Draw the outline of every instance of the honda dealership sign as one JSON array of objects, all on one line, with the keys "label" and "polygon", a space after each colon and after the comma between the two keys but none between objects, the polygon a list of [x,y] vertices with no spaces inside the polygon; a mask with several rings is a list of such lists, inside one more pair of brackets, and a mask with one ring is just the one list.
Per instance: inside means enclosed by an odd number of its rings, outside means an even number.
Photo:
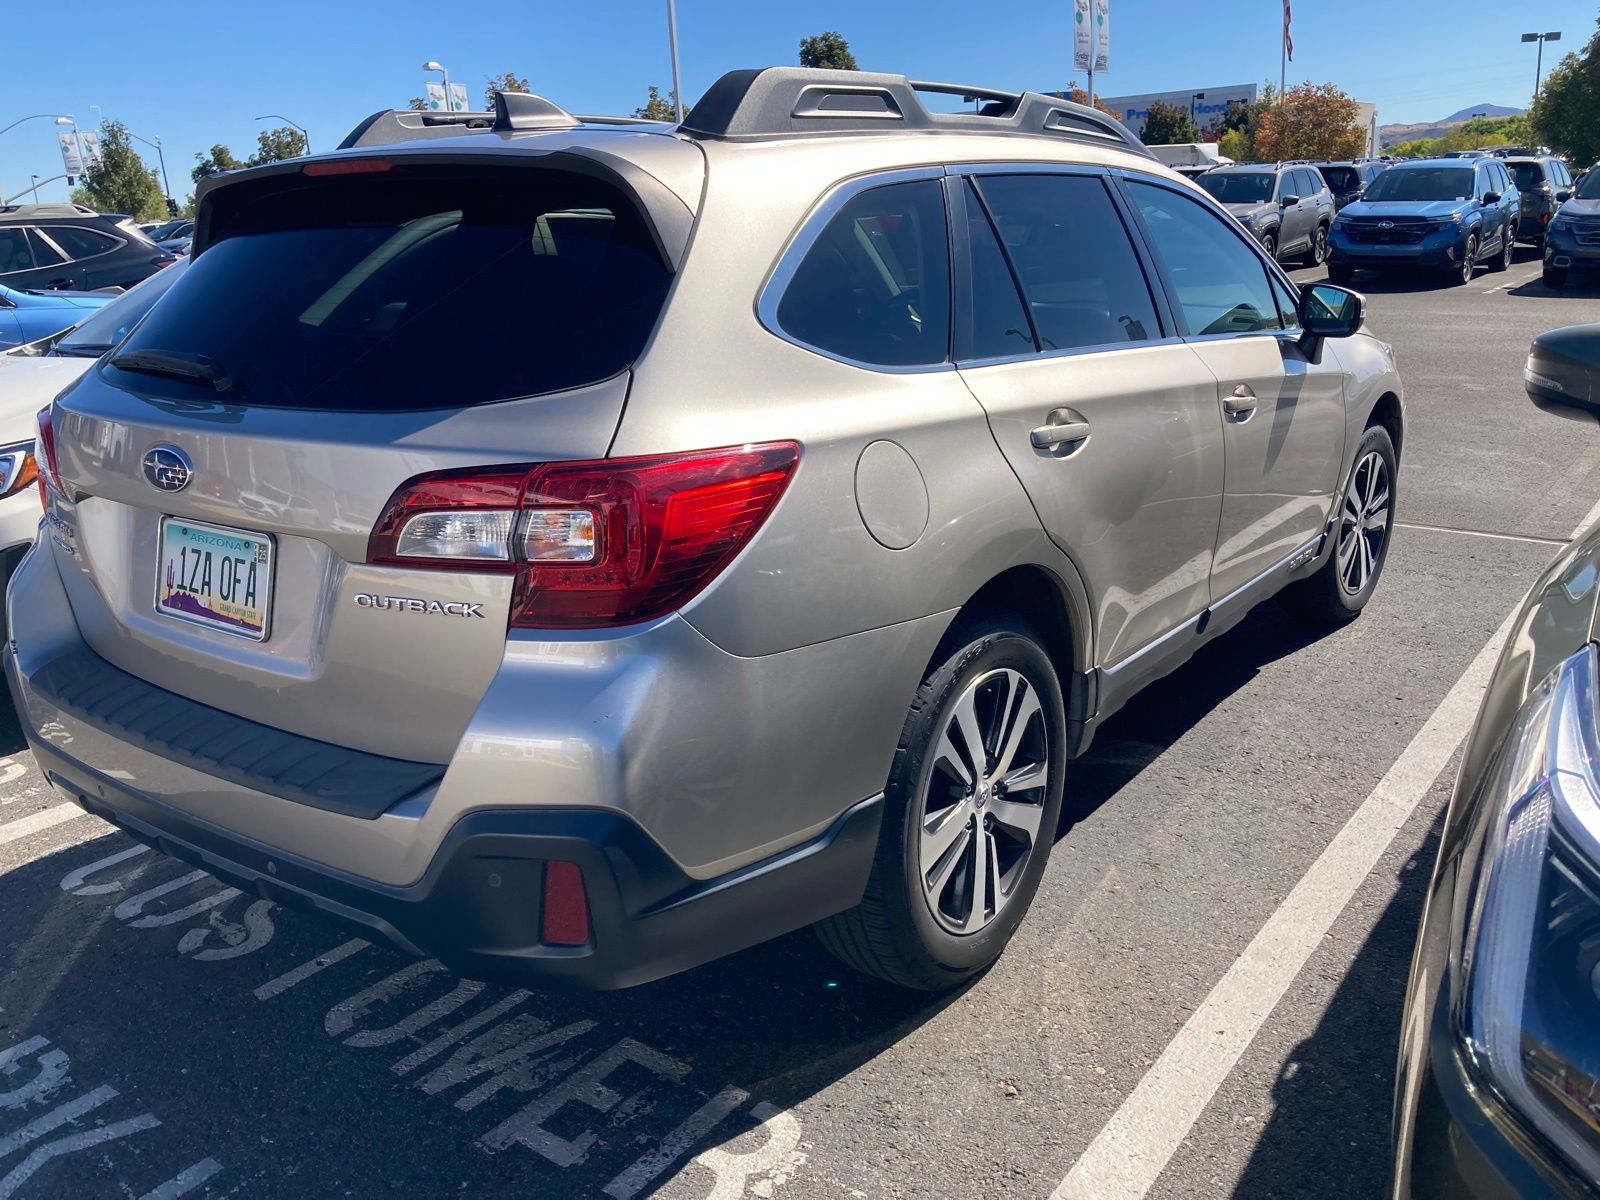
[{"label": "honda dealership sign", "polygon": [[1230,103],[1254,103],[1257,97],[1257,86],[1252,84],[1212,87],[1117,97],[1101,96],[1097,99],[1134,133],[1141,136],[1150,105],[1158,101],[1190,111],[1203,141],[1216,141]]}]

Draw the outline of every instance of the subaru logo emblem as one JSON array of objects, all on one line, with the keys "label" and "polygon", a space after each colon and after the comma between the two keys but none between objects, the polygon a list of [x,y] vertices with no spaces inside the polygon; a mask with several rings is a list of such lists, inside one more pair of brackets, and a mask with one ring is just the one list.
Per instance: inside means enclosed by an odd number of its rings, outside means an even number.
[{"label": "subaru logo emblem", "polygon": [[1394,228],[1394,222],[1391,220],[1382,220],[1378,222],[1378,228],[1383,229],[1390,229]]},{"label": "subaru logo emblem", "polygon": [[142,459],[142,467],[145,478],[153,487],[166,492],[179,492],[189,484],[193,472],[192,463],[183,451],[171,445],[159,445],[148,450]]}]

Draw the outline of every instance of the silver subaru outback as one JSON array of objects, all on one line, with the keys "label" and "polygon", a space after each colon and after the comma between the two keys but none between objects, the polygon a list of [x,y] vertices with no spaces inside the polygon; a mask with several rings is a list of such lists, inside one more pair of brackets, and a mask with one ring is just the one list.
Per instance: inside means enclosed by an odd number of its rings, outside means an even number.
[{"label": "silver subaru outback", "polygon": [[679,127],[574,117],[537,96],[501,94],[494,114],[375,114],[337,152],[214,177],[202,186],[192,267],[126,340],[39,416],[47,518],[10,587],[6,674],[37,762],[61,791],[138,838],[277,902],[313,906],[476,977],[636,985],[810,924],[847,963],[912,988],[950,988],[996,960],[1040,887],[1075,758],[1109,714],[1272,595],[1311,621],[1353,619],[1373,595],[1393,521],[1404,409],[1390,348],[1361,332],[1363,300],[1331,285],[1297,288],[1230,217],[1103,115],[1062,101],[881,75],[769,68],[723,76]]}]

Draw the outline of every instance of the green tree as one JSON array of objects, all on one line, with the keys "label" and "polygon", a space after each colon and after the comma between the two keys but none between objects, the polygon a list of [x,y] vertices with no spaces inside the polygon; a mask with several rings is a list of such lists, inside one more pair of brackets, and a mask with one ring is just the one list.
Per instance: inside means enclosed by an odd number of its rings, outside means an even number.
[{"label": "green tree", "polygon": [[156,171],[148,167],[133,149],[126,128],[119,122],[108,120],[100,128],[101,164],[86,173],[83,186],[72,192],[72,200],[102,212],[124,213],[140,220],[152,220],[166,216],[167,208]]},{"label": "green tree", "polygon": [[1565,155],[1575,164],[1588,165],[1600,159],[1600,32],[1596,32],[1578,55],[1569,53],[1552,69],[1535,99],[1529,114],[1531,127],[1540,142]]},{"label": "green tree", "polygon": [[1293,159],[1332,160],[1354,158],[1361,154],[1366,144],[1366,132],[1356,125],[1357,103],[1331,82],[1318,85],[1307,82],[1286,90],[1280,102],[1260,114],[1253,142],[1254,154],[1265,161]]},{"label": "green tree", "polygon": [[250,156],[245,165],[254,166],[272,162],[304,156],[307,152],[307,144],[305,136],[291,126],[282,126],[258,133],[258,147],[256,152]]},{"label": "green tree", "polygon": [[1188,109],[1156,100],[1149,106],[1142,139],[1148,145],[1160,145],[1199,142],[1199,131]]},{"label": "green tree", "polygon": [[1254,156],[1251,140],[1247,133],[1238,129],[1227,129],[1218,137],[1218,150],[1221,155],[1236,162],[1250,162]]},{"label": "green tree", "polygon": [[495,105],[495,94],[500,91],[519,92],[530,92],[530,82],[528,78],[519,76],[512,72],[508,71],[497,75],[488,76],[485,91],[485,111],[493,112]]},{"label": "green tree", "polygon": [[633,110],[633,116],[646,119],[671,122],[677,120],[673,100],[662,94],[659,86],[651,84],[648,88],[648,98],[645,104]]},{"label": "green tree", "polygon": [[240,169],[248,164],[237,159],[228,147],[219,143],[212,146],[209,153],[204,155],[196,153],[197,162],[191,173],[192,180],[197,183],[210,175],[225,171]]},{"label": "green tree", "polygon": [[858,71],[858,64],[845,38],[836,31],[826,31],[818,35],[801,39],[799,51],[799,64],[804,67]]}]

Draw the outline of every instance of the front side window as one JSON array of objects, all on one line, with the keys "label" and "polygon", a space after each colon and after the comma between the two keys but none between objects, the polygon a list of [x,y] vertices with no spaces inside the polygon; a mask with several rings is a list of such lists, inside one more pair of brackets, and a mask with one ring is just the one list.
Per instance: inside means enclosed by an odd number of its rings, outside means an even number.
[{"label": "front side window", "polygon": [[949,256],[942,187],[935,179],[873,187],[852,197],[828,223],[806,251],[778,304],[776,321],[787,334],[811,347],[860,363],[888,366],[932,365],[948,360],[950,321]]},{"label": "front side window", "polygon": [[1264,262],[1224,222],[1202,204],[1163,187],[1132,181],[1128,186],[1154,246],[1167,271],[1176,300],[1191,335],[1237,334],[1281,330],[1277,302],[1270,288]]},{"label": "front side window", "polygon": [[1141,265],[1104,183],[1097,176],[1053,175],[990,175],[977,183],[1020,283],[1042,349],[1047,351],[1123,345],[1160,337],[1160,326]]},{"label": "front side window", "polygon": [[73,226],[55,226],[48,229],[48,235],[71,260],[78,260],[106,253],[117,248],[119,241],[107,235]]},{"label": "front side window", "polygon": [[0,274],[33,269],[35,265],[25,232],[21,227],[0,228]]}]

